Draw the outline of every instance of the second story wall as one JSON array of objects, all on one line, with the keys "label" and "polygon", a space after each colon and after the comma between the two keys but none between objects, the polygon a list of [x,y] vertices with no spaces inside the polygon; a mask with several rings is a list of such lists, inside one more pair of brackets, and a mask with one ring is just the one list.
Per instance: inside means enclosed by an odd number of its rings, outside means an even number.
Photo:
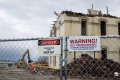
[{"label": "second story wall", "polygon": [[103,21],[105,24],[106,28],[102,28],[105,29],[105,35],[117,35],[119,34],[118,29],[118,23],[120,19],[116,18],[112,18],[100,17],[70,17],[66,16],[64,22],[65,26],[64,24],[65,28],[65,36],[78,36],[82,35],[82,27],[81,23],[82,25],[82,20],[86,20],[86,26],[85,24],[86,28],[86,36],[92,36],[90,35],[94,36],[97,35],[102,35],[101,28],[102,30],[101,26],[103,27],[105,26],[101,25]]}]

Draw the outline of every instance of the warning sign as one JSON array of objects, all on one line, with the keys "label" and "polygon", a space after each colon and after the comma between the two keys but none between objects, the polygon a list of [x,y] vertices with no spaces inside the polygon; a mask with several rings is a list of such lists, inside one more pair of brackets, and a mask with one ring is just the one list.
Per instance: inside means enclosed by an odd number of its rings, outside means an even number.
[{"label": "warning sign", "polygon": [[100,37],[96,36],[71,36],[67,37],[67,45],[68,51],[96,51],[100,50]]},{"label": "warning sign", "polygon": [[42,40],[38,40],[38,52],[43,56],[56,55],[61,53],[61,43],[60,39],[40,39]]},{"label": "warning sign", "polygon": [[42,45],[60,45],[60,40],[39,40],[39,43],[37,44]]}]

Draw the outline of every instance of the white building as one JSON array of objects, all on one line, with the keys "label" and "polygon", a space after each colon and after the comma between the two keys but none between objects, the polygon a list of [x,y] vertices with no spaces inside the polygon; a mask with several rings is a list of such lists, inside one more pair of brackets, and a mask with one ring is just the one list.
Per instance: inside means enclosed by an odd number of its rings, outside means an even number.
[{"label": "white building", "polygon": [[[53,36],[55,37],[64,36],[62,37],[69,36],[102,36],[117,35],[118,38],[101,38],[101,51],[96,51],[94,56],[94,52],[87,52],[87,54],[88,54],[93,57],[100,59],[102,58],[105,59],[111,59],[117,62],[120,62],[120,18],[115,16],[113,16],[109,14],[102,14],[102,12],[100,11],[89,9],[88,12],[88,14],[78,13],[70,11],[62,11],[60,15],[58,16],[57,20],[54,25],[50,32],[50,36],[53,37]],[[50,56],[49,59],[49,65],[50,67],[58,69],[59,67],[60,62],[59,59],[60,58],[59,55],[57,56]],[[73,52],[69,52],[68,55],[68,62],[69,64],[72,60],[73,61],[74,56]],[[86,52],[76,52],[76,57],[80,57],[82,53],[83,54],[86,53]]]}]

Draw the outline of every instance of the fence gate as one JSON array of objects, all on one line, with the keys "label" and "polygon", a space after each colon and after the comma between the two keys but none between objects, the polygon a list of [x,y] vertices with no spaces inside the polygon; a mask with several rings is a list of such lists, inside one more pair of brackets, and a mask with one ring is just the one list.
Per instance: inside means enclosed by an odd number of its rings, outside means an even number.
[{"label": "fence gate", "polygon": [[46,56],[41,56],[39,55],[37,50],[38,48],[38,42],[39,38],[30,38],[28,39],[4,39],[0,40],[0,80],[58,80],[59,78],[59,70],[53,69],[49,67],[48,63],[49,63],[48,59],[50,58]]}]

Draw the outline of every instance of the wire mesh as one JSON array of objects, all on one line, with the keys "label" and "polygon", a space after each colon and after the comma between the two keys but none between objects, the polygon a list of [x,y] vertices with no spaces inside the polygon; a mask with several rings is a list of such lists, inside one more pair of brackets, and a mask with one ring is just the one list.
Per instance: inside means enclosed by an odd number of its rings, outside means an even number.
[{"label": "wire mesh", "polygon": [[67,56],[68,61],[67,68],[68,68],[67,72],[68,74],[68,78],[72,78],[77,80],[85,79],[86,80],[120,80],[120,37],[101,37],[101,51],[96,51],[88,52],[90,51],[82,52],[76,52],[72,53],[68,52],[68,58]]},{"label": "wire mesh", "polygon": [[[29,39],[12,39],[0,40],[0,80],[22,80],[20,79],[27,80],[59,80],[59,78],[60,70],[51,68],[48,63],[52,61],[46,56],[42,56],[38,53],[37,48],[38,50],[38,38],[33,39],[33,38]],[[78,52],[70,53],[70,55],[68,51],[67,56],[68,62],[67,67],[67,73],[68,80],[79,80],[83,79],[92,80],[119,80],[120,78],[120,38],[110,38],[112,37],[104,38],[105,37],[101,38],[101,51],[85,52]],[[24,59],[26,63],[23,63],[27,65],[20,67],[22,66],[18,66],[19,61],[21,61],[22,57],[25,53],[28,48],[29,51],[31,60],[33,61],[32,63],[28,63],[29,59],[27,53],[24,58]],[[62,73],[63,71],[63,77],[65,74],[65,69],[63,65]],[[52,62],[54,66],[54,64],[59,66],[58,62]],[[51,59],[57,58],[60,56],[55,56]]]},{"label": "wire mesh", "polygon": [[[38,38],[33,39],[33,38],[29,39],[12,39],[0,40],[0,80],[53,80],[53,79],[55,80],[59,78],[58,75],[60,74],[54,74],[53,76],[53,74],[55,71],[55,69],[50,68],[48,64],[48,57],[46,56],[42,56],[39,54],[37,48],[38,50]],[[31,63],[29,63],[29,60],[31,60]],[[26,51],[29,50],[29,53]]]}]

